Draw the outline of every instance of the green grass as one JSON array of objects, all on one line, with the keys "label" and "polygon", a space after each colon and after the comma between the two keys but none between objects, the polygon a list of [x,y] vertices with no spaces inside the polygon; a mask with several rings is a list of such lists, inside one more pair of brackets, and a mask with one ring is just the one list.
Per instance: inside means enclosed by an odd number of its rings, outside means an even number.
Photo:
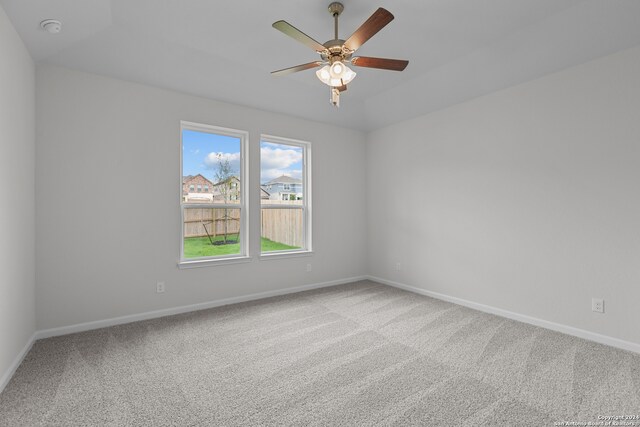
[{"label": "green grass", "polygon": [[[184,238],[184,259],[204,257],[239,254],[240,250],[240,243],[221,245],[212,245],[209,240],[209,237],[202,237]],[[297,247],[287,245],[264,238],[261,238],[261,246],[262,252],[283,250],[298,249]],[[236,240],[238,235],[228,235],[228,240]],[[212,240],[217,241],[224,241],[223,236],[217,236]]]},{"label": "green grass", "polygon": [[277,242],[261,237],[261,252],[275,251],[286,250],[297,249],[301,249],[295,246],[291,246],[281,243]]}]

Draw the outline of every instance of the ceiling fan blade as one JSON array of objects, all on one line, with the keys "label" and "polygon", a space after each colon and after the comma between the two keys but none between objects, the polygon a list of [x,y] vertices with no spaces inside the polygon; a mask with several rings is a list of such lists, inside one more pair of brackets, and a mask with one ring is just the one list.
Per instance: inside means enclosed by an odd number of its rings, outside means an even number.
[{"label": "ceiling fan blade", "polygon": [[395,18],[390,12],[383,8],[379,8],[349,37],[344,44],[350,50],[355,51],[374,35]]},{"label": "ceiling fan blade", "polygon": [[275,71],[271,72],[272,75],[277,76],[285,75],[300,71],[307,70],[322,65],[322,61],[316,61],[314,62],[308,63]]},{"label": "ceiling fan blade", "polygon": [[340,92],[343,92],[347,90],[347,85],[343,85],[335,88]]},{"label": "ceiling fan blade", "polygon": [[398,71],[403,71],[406,67],[410,61],[405,60],[389,59],[384,58],[364,57],[354,57],[351,59],[351,63],[356,66],[389,70]]},{"label": "ceiling fan blade", "polygon": [[313,49],[319,53],[327,49],[321,44],[293,26],[284,20],[280,20],[272,24],[273,28],[274,28],[293,38],[303,44]]}]

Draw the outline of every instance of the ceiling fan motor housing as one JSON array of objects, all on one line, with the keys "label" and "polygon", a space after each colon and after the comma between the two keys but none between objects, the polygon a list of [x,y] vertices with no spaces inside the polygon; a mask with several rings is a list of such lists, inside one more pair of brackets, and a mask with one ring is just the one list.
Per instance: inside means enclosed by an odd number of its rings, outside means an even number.
[{"label": "ceiling fan motor housing", "polygon": [[332,63],[336,61],[341,61],[348,60],[352,57],[353,52],[347,49],[344,45],[345,40],[339,39],[334,39],[326,42],[322,45],[326,47],[326,51],[321,53],[322,60]]}]

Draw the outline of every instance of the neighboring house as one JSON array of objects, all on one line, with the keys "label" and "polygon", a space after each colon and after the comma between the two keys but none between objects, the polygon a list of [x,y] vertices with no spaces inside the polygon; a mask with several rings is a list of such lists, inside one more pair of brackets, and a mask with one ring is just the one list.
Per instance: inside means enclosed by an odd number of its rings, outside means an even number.
[{"label": "neighboring house", "polygon": [[[240,181],[238,177],[233,176],[226,181],[226,185],[220,182],[213,185],[213,189],[214,199],[215,202],[224,202],[224,196],[223,191],[227,191],[228,201],[232,202],[238,200],[239,200],[240,190]],[[262,200],[268,200],[271,194],[261,187],[261,193],[260,195]]]},{"label": "neighboring house", "polygon": [[240,199],[240,181],[238,177],[232,176],[226,180],[213,184],[213,198],[214,202],[222,203],[227,202],[232,203]]},{"label": "neighboring house", "polygon": [[183,201],[188,202],[213,202],[213,183],[202,175],[198,174],[194,175],[183,176],[183,187],[182,191],[183,197]]},{"label": "neighboring house", "polygon": [[261,188],[269,193],[269,200],[302,200],[303,194],[303,185],[302,180],[283,175],[281,176],[261,185]]},{"label": "neighboring house", "polygon": [[[229,202],[233,202],[239,200],[240,192],[240,180],[235,175],[223,182],[213,183],[202,175],[199,174],[194,176],[190,175],[183,177],[183,200],[186,202],[208,202],[225,203],[225,193]],[[262,200],[267,200],[271,199],[271,194],[262,187],[260,196]]]}]

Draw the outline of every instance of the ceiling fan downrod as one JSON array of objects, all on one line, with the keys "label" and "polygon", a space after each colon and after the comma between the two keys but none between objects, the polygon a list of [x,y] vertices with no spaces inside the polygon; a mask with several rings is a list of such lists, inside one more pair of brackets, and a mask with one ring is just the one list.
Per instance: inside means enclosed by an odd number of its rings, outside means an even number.
[{"label": "ceiling fan downrod", "polygon": [[334,39],[338,41],[338,21],[339,15],[343,12],[344,8],[343,4],[339,2],[334,2],[329,5],[328,9],[331,14],[334,18]]}]

